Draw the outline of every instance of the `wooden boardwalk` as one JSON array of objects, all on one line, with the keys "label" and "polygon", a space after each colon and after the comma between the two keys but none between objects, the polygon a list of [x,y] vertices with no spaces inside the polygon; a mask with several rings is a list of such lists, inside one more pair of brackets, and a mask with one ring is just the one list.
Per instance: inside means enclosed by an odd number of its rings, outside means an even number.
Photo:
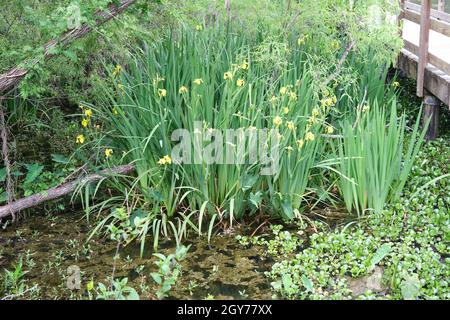
[{"label": "wooden boardwalk", "polygon": [[424,98],[424,119],[426,120],[431,117],[430,128],[426,138],[432,139],[437,136],[439,111],[441,103],[446,106],[450,106],[450,14],[445,11],[445,0],[438,0],[438,11],[431,8],[431,0],[423,0],[421,5],[416,4],[406,0],[401,0],[402,11],[399,17],[399,23],[402,23],[402,36],[404,40],[404,47],[401,52],[398,59],[397,66],[407,76],[417,80],[417,95]]}]

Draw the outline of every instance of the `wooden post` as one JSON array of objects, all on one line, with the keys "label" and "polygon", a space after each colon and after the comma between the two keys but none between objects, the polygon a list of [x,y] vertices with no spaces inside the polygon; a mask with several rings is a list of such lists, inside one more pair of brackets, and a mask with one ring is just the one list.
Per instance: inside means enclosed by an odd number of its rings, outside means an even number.
[{"label": "wooden post", "polygon": [[438,11],[443,11],[444,13],[445,9],[445,0],[438,0]]},{"label": "wooden post", "polygon": [[402,22],[405,16],[405,0],[399,0],[400,12],[397,19],[397,23],[399,28],[400,36],[402,39],[403,37],[403,31]]},{"label": "wooden post", "polygon": [[430,26],[431,0],[422,0],[421,13],[420,33],[419,52],[419,59],[417,75],[417,96],[423,97],[424,87],[424,80],[425,70],[428,63],[429,38]]},{"label": "wooden post", "polygon": [[429,125],[427,132],[425,136],[426,141],[432,140],[436,139],[438,135],[439,117],[440,102],[437,98],[427,91],[425,89],[424,106],[424,111],[422,121],[422,125],[425,125],[429,119],[431,119]]},{"label": "wooden post", "polygon": [[[398,0],[400,11],[397,17],[397,23],[399,35],[402,40],[403,40],[403,27],[402,23],[405,17],[405,0]],[[394,62],[394,68],[398,68],[399,64],[399,57],[397,57],[397,58]]]}]

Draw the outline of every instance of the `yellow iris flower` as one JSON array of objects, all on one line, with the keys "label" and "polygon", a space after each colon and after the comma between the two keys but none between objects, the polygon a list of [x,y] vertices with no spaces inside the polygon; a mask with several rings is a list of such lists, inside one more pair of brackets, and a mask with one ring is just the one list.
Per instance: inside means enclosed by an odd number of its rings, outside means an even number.
[{"label": "yellow iris flower", "polygon": [[165,89],[158,89],[158,96],[161,98],[166,97],[167,93],[167,90]]},{"label": "yellow iris flower", "polygon": [[121,72],[122,68],[120,65],[118,65],[114,68],[113,72],[113,76],[117,76]]},{"label": "yellow iris flower", "polygon": [[77,136],[76,139],[76,143],[79,144],[83,144],[85,142],[85,138],[84,135],[81,134]]},{"label": "yellow iris flower", "polygon": [[233,76],[231,72],[229,71],[228,71],[224,73],[224,79],[227,80],[231,80]]},{"label": "yellow iris flower", "polygon": [[112,156],[113,152],[114,151],[110,148],[106,148],[108,149],[105,149],[104,154],[105,152],[105,157],[108,158],[110,158]]},{"label": "yellow iris flower", "polygon": [[162,158],[158,160],[158,164],[163,165],[167,165],[172,163],[172,160],[170,156],[167,155]]},{"label": "yellow iris flower", "polygon": [[319,116],[320,115],[320,111],[316,108],[315,107],[312,111],[312,116],[315,117]]},{"label": "yellow iris flower", "polygon": [[313,141],[315,138],[314,134],[311,132],[307,132],[305,136],[305,140],[308,141]]},{"label": "yellow iris flower", "polygon": [[293,122],[292,121],[288,121],[286,124],[288,129],[293,130],[294,130],[295,127]]},{"label": "yellow iris flower", "polygon": [[188,92],[188,88],[184,86],[182,86],[181,88],[180,86],[179,92],[180,94],[184,94]]},{"label": "yellow iris flower", "polygon": [[85,116],[89,118],[90,117],[93,115],[93,111],[90,109],[86,109],[84,112]]},{"label": "yellow iris flower", "polygon": [[277,116],[273,119],[273,123],[276,127],[277,126],[281,125],[283,121],[281,117]]}]

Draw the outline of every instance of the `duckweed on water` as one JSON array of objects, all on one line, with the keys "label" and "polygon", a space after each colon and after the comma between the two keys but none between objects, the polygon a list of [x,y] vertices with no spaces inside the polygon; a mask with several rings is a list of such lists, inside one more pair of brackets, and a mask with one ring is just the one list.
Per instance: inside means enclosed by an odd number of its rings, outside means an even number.
[{"label": "duckweed on water", "polygon": [[[320,231],[309,236],[309,247],[303,250],[299,245],[303,242],[298,235],[285,231],[281,231],[281,226],[272,228],[274,240],[252,240],[244,239],[244,243],[257,243],[266,247],[266,252],[277,260],[266,275],[270,280],[276,296],[292,299],[403,299],[450,299],[450,293],[448,280],[450,276],[450,196],[450,180],[443,178],[421,190],[426,183],[449,172],[450,146],[448,139],[443,138],[427,144],[421,152],[412,171],[412,177],[399,201],[378,214],[372,213],[362,222],[328,232]],[[353,284],[355,279],[362,279],[365,286],[361,292],[355,292]],[[376,277],[376,269],[382,271],[378,283],[372,283]],[[296,251],[295,255],[286,255]]]}]

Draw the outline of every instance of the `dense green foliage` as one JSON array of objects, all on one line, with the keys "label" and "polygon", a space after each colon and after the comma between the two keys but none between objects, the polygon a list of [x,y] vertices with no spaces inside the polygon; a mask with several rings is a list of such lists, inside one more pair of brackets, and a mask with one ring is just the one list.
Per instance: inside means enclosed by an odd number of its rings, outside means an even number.
[{"label": "dense green foliage", "polygon": [[[82,150],[94,150],[90,161],[111,165],[121,163],[135,163],[137,179],[119,180],[112,187],[123,194],[87,208],[91,211],[116,207],[132,194],[133,201],[132,211],[138,208],[144,210],[144,231],[152,228],[154,236],[170,226],[177,238],[186,233],[186,225],[201,234],[204,230],[202,222],[209,221],[208,233],[216,219],[233,221],[261,210],[286,219],[293,219],[312,203],[318,203],[334,196],[327,191],[332,187],[332,181],[324,181],[320,176],[331,177],[336,173],[345,181],[352,179],[359,183],[349,172],[341,172],[333,168],[338,162],[336,155],[330,155],[323,134],[331,134],[341,126],[349,126],[340,119],[344,117],[350,121],[364,114],[369,114],[358,126],[365,132],[364,126],[373,122],[368,119],[379,119],[366,137],[371,141],[373,129],[380,137],[379,146],[383,145],[385,114],[382,107],[362,111],[364,105],[392,100],[391,125],[386,137],[391,140],[392,158],[387,160],[398,171],[402,165],[402,144],[405,128],[403,120],[397,120],[393,90],[383,90],[386,73],[373,62],[364,67],[362,62],[350,61],[354,71],[360,70],[355,82],[325,87],[313,77],[316,62],[307,55],[314,47],[313,40],[297,41],[284,40],[285,51],[266,51],[267,47],[279,48],[279,41],[268,43],[263,31],[256,39],[228,25],[226,29],[199,25],[195,28],[189,28],[171,32],[166,38],[147,46],[125,65],[117,65],[109,74],[115,89],[105,88],[105,97],[100,104],[82,103],[82,126],[86,128],[76,138]],[[254,163],[249,160],[251,149],[246,149],[242,155],[243,162],[228,164],[200,162],[192,164],[173,163],[170,153],[177,143],[170,140],[171,133],[180,127],[200,136],[201,147],[208,148],[213,130],[270,128],[278,130],[280,170],[271,176],[260,175],[263,163]],[[376,209],[380,210],[387,199],[383,186],[392,184],[392,177],[398,173],[391,168],[375,181],[378,189]],[[223,148],[226,154],[236,152],[229,148],[244,143],[240,140],[229,140]],[[399,193],[409,170],[407,164],[405,168],[395,194]],[[415,149],[411,149],[406,157],[412,159],[420,146],[420,139]],[[360,210],[364,210],[375,203],[362,200]],[[343,159],[365,156],[340,154]],[[188,154],[195,154],[196,149],[189,146]],[[178,228],[169,219],[173,217],[178,220]],[[210,152],[218,152],[216,145]],[[361,183],[359,187],[363,190],[367,187]],[[353,108],[357,102],[361,109]],[[370,169],[366,174],[375,174]],[[336,123],[336,129],[329,122]]]},{"label": "dense green foliage", "polygon": [[[181,263],[190,254],[182,242],[196,235],[208,242],[219,232],[234,233],[236,224],[257,224],[262,236],[237,236],[242,246],[258,246],[275,262],[266,275],[276,296],[291,299],[429,299],[448,298],[450,197],[449,170],[450,146],[445,138],[424,144],[420,102],[412,103],[399,79],[388,71],[402,44],[394,18],[398,4],[389,0],[319,0],[233,1],[229,12],[219,0],[138,1],[129,10],[70,46],[54,48],[55,59],[44,63],[42,45],[81,23],[95,24],[95,11],[108,8],[109,0],[66,0],[58,2],[42,0],[8,2],[0,10],[0,73],[31,58],[39,60],[25,80],[5,101],[12,141],[10,145],[15,198],[36,194],[87,173],[126,164],[134,164],[135,171],[128,175],[112,175],[95,183],[80,184],[72,198],[84,208],[87,220],[96,224],[89,232],[88,242],[102,237],[115,248],[112,265],[113,274],[102,282],[91,277],[81,297],[91,299],[139,299],[138,291],[131,286],[133,280],[115,273],[120,252],[138,239],[140,259],[149,251],[149,238],[156,252],[162,236],[175,244],[174,254],[153,253],[155,267],[148,277],[153,283],[156,298],[167,298],[181,277]],[[30,252],[20,258],[0,276],[0,292],[11,297],[39,295],[39,288],[28,286],[26,272],[34,267]],[[0,204],[6,203],[6,169],[0,163]],[[56,268],[61,276],[63,252],[58,250],[45,270]],[[193,143],[179,149],[179,129],[187,130]],[[174,150],[191,156],[188,163],[181,163]],[[49,205],[52,213],[64,208],[63,201]],[[142,279],[140,292],[151,296],[147,284]],[[80,252],[89,260],[89,244],[84,244]],[[265,129],[273,130],[274,135],[253,135]],[[257,149],[252,149],[251,138],[260,139]],[[262,173],[268,164],[274,166],[269,174]],[[449,126],[445,114],[441,119],[444,128]],[[231,128],[239,135],[225,136]],[[332,219],[333,213],[340,214],[337,222]],[[371,285],[356,288],[360,282]],[[82,246],[75,241],[70,246]]]}]

